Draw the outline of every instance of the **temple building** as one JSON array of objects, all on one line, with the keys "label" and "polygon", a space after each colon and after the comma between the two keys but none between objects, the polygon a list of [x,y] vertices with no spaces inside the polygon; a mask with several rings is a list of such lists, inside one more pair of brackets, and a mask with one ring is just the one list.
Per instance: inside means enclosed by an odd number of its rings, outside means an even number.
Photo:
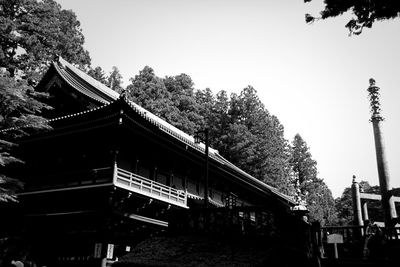
[{"label": "temple building", "polygon": [[245,206],[262,206],[288,213],[296,203],[289,197],[251,176],[222,157],[217,151],[209,147],[208,194],[204,194],[205,186],[205,144],[195,143],[194,138],[178,129],[94,79],[59,57],[51,66],[37,86],[37,90],[50,93],[49,102],[55,108],[47,113],[53,130],[33,135],[20,141],[21,155],[26,163],[18,171],[18,177],[25,182],[25,190],[19,194],[21,218],[17,226],[33,243],[33,250],[37,257],[48,266],[66,266],[73,260],[76,267],[80,261],[83,266],[99,266],[102,258],[114,259],[127,252],[144,237],[165,231],[168,227],[168,217],[171,211],[182,209],[194,209],[202,207],[206,195],[210,207],[223,207],[228,205]]}]

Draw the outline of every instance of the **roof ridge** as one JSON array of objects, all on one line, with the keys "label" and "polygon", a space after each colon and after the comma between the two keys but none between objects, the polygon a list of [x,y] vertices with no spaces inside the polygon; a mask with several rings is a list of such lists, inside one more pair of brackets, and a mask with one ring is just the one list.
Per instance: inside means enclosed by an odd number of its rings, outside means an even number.
[{"label": "roof ridge", "polygon": [[110,88],[92,77],[83,71],[68,62],[60,56],[58,58],[58,63],[65,69],[66,67],[72,71],[89,84],[102,92],[108,96],[115,100],[119,98],[120,94]]}]

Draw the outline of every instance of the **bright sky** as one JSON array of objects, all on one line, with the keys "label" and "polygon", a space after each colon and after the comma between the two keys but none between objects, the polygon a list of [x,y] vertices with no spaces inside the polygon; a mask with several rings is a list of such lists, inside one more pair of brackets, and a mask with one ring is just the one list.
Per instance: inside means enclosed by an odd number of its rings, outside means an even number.
[{"label": "bright sky", "polygon": [[373,134],[366,91],[370,78],[374,78],[381,89],[382,113],[385,118],[382,129],[392,187],[400,187],[400,165],[398,161],[400,129],[400,77],[399,73],[400,51],[400,20],[385,21],[374,24],[372,29],[365,29],[361,36],[349,36],[345,25],[350,16],[316,22],[312,25],[306,25],[304,18],[306,12],[314,14],[322,8],[320,3],[304,4],[302,0],[114,0],[56,0],[65,9],[72,9],[77,16],[86,39],[85,47],[90,53],[93,66],[100,66],[109,73],[113,65],[118,67],[126,82],[147,65],[153,68],[157,76],[176,75],[183,73],[190,75],[198,89],[211,88],[214,93],[221,90],[238,93],[249,84],[255,87],[262,101],[270,112],[276,115],[284,126],[286,139],[292,140],[298,132],[308,144],[314,159],[318,162],[319,176],[325,180],[335,197],[340,196],[345,187],[350,187],[353,173],[360,180],[366,180],[372,185],[378,185],[378,179]]}]

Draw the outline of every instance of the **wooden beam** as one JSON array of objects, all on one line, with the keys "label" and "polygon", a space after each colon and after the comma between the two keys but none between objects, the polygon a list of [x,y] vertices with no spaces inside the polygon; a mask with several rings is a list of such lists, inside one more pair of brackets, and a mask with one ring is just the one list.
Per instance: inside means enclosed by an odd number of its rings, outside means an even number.
[{"label": "wooden beam", "polygon": [[32,195],[38,194],[49,193],[65,191],[79,190],[83,189],[94,188],[102,187],[113,186],[113,183],[104,183],[102,184],[97,184],[81,186],[68,187],[49,189],[44,190],[40,190],[25,192],[20,193],[16,194],[19,196]]},{"label": "wooden beam", "polygon": [[115,212],[115,213],[131,219],[139,221],[144,222],[151,224],[160,225],[158,226],[168,227],[168,222],[155,219],[139,215],[131,213],[129,213]]},{"label": "wooden beam", "polygon": [[[377,200],[381,200],[381,195],[377,194],[367,193],[360,193],[360,198],[362,199]],[[396,202],[400,202],[400,197],[392,196],[392,197],[395,203]]]}]

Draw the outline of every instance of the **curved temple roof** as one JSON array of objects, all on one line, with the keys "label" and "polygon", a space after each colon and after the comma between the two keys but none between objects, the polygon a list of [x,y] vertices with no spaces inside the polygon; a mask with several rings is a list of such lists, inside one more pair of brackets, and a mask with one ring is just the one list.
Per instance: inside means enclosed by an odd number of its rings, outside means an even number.
[{"label": "curved temple roof", "polygon": [[[110,104],[120,98],[120,94],[103,84],[88,75],[60,57],[59,56],[58,60],[52,63],[58,74],[74,89],[102,105]],[[180,130],[138,105],[132,101],[127,100],[129,105],[140,115],[163,131],[182,142],[190,146],[203,153],[205,153],[205,144],[195,144],[193,137]],[[262,182],[245,172],[221,156],[216,149],[209,148],[209,156],[220,164],[226,166],[233,171],[247,178],[250,183],[263,190],[270,192],[289,204],[290,205],[295,205],[296,203],[292,198],[284,194],[280,193],[277,189]],[[91,110],[65,116],[66,117],[76,116],[80,114],[90,112]],[[53,120],[65,118],[61,117]]]}]

